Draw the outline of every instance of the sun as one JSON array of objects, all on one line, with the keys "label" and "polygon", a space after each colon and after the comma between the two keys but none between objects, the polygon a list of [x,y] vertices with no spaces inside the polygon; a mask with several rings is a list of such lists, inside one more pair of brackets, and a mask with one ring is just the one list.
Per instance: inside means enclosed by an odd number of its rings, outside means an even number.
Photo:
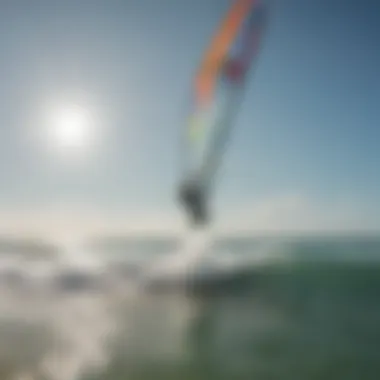
[{"label": "sun", "polygon": [[46,102],[41,110],[42,115],[39,131],[39,138],[49,153],[64,162],[68,162],[72,164],[88,162],[93,159],[99,146],[101,130],[99,120],[99,116],[97,110],[89,104],[82,102],[58,101]]},{"label": "sun", "polygon": [[85,108],[75,105],[71,105],[69,106],[65,106],[55,110],[52,113],[50,128],[51,136],[55,144],[63,148],[83,148],[88,144],[91,137],[91,128],[89,114]]}]

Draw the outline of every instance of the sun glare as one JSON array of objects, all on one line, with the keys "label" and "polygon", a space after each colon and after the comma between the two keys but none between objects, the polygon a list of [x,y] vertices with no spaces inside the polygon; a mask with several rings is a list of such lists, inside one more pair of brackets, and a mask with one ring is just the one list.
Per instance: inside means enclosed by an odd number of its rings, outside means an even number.
[{"label": "sun glare", "polygon": [[57,145],[66,148],[82,148],[89,142],[90,136],[90,122],[88,112],[87,110],[79,106],[67,106],[53,112],[52,118],[51,133]]}]

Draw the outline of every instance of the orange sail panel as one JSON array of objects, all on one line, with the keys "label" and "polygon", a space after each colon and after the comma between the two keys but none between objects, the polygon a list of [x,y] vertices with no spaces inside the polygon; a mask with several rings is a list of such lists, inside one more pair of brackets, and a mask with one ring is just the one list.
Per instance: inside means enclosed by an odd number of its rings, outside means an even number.
[{"label": "orange sail panel", "polygon": [[196,89],[200,102],[209,102],[212,98],[213,92],[219,71],[221,68],[225,60],[231,45],[237,34],[247,14],[255,1],[256,0],[237,0],[232,6],[229,12],[228,12],[212,42],[200,66],[200,68],[196,77]]}]

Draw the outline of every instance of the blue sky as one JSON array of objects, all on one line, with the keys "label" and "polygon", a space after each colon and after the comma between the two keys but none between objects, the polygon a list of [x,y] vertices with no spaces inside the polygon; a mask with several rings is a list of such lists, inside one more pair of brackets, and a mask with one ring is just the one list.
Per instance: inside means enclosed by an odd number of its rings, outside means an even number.
[{"label": "blue sky", "polygon": [[[0,151],[0,205],[6,210],[37,210],[57,204],[74,204],[76,208],[97,208],[111,212],[156,221],[165,218],[178,225],[178,211],[174,196],[178,178],[179,134],[185,123],[192,75],[214,30],[230,3],[226,0],[134,0],[80,1],[14,0],[3,7],[0,17],[1,74]],[[262,51],[249,81],[249,87],[239,115],[217,188],[216,218],[233,223],[243,219],[245,224],[261,228],[257,210],[268,206],[267,228],[279,219],[278,214],[284,207],[292,224],[296,212],[301,213],[298,226],[308,222],[311,229],[327,222],[339,225],[350,219],[358,227],[380,225],[380,177],[378,169],[380,158],[378,143],[380,139],[380,90],[378,37],[380,33],[377,16],[380,10],[378,1],[364,0],[360,2],[337,0],[306,1],[302,0],[273,0],[271,20]],[[97,143],[83,161],[60,156],[44,136],[50,127],[45,116],[52,105],[80,104],[90,111]],[[341,210],[352,210],[349,217]]]}]

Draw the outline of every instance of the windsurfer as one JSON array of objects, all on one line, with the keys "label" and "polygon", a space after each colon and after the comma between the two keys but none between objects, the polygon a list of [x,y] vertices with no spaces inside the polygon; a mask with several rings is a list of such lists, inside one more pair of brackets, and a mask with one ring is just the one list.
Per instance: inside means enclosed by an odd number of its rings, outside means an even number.
[{"label": "windsurfer", "polygon": [[186,182],[180,186],[179,193],[179,199],[186,211],[190,216],[191,222],[195,225],[202,225],[207,223],[208,219],[206,208],[206,194],[197,182],[193,181],[191,182]]}]

